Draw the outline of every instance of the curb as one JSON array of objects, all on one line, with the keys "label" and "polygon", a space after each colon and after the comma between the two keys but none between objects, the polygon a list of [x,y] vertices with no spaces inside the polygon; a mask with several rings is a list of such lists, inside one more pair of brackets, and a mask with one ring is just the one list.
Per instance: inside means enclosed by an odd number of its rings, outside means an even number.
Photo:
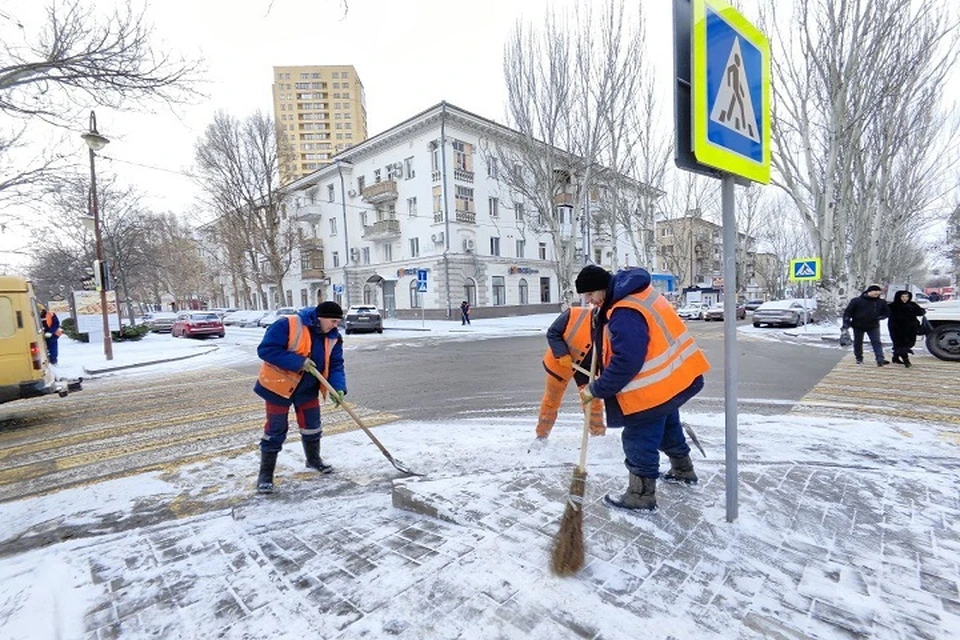
[{"label": "curb", "polygon": [[183,360],[211,353],[219,349],[219,346],[214,346],[201,352],[180,356],[163,359],[142,362],[99,369],[89,369],[84,366],[84,371],[89,375],[94,375],[140,367]]}]

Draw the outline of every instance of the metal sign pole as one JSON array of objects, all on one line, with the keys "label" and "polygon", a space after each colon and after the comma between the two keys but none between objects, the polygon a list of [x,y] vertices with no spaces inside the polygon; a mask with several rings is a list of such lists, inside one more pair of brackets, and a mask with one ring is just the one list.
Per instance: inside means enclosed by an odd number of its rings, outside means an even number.
[{"label": "metal sign pole", "polygon": [[737,396],[738,362],[736,311],[736,236],[735,203],[734,193],[735,179],[732,174],[726,173],[721,177],[724,278],[725,293],[729,294],[731,287],[735,295],[724,295],[724,392],[725,414],[725,466],[726,512],[728,522],[734,522],[738,516],[738,429]]}]

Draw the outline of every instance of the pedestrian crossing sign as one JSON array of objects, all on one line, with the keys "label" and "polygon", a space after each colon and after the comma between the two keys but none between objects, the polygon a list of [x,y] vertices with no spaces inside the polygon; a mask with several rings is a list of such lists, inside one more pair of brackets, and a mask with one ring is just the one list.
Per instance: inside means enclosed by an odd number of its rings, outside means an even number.
[{"label": "pedestrian crossing sign", "polygon": [[801,259],[793,259],[790,263],[790,281],[816,281],[821,279],[821,262],[820,258],[803,258]]},{"label": "pedestrian crossing sign", "polygon": [[692,81],[693,152],[699,163],[763,184],[770,182],[770,49],[766,36],[743,17],[738,11],[721,0],[693,0]]}]

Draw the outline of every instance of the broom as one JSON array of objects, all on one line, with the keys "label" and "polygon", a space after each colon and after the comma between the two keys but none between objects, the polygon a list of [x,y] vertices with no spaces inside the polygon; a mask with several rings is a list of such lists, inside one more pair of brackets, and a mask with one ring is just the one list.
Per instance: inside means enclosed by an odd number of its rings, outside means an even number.
[{"label": "broom", "polygon": [[[567,576],[578,572],[584,565],[583,516],[583,499],[585,491],[585,481],[587,473],[585,467],[591,412],[590,402],[584,406],[584,424],[581,442],[579,464],[574,470],[566,506],[558,533],[556,537],[552,554],[552,571],[558,576]],[[597,351],[594,347],[589,378],[590,383],[594,381],[597,368]]]}]

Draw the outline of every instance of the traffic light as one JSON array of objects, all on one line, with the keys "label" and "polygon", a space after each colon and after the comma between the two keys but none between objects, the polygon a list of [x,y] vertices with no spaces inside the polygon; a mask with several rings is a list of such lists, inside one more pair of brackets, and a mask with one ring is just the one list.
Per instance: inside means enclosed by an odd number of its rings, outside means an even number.
[{"label": "traffic light", "polygon": [[109,264],[105,261],[94,260],[94,272],[93,276],[97,291],[106,290],[111,290],[111,282]]}]

